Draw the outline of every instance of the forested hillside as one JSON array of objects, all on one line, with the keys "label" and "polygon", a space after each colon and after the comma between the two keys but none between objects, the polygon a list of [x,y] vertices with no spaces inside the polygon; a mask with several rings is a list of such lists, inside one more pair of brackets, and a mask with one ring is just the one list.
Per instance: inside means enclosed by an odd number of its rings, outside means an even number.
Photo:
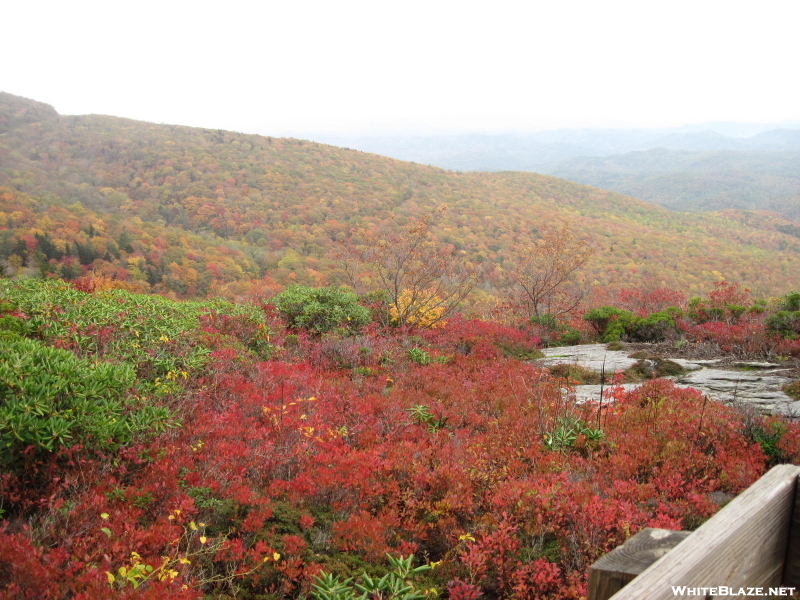
[{"label": "forested hillside", "polygon": [[431,233],[438,246],[483,273],[481,291],[490,297],[501,294],[503,282],[515,263],[513,248],[566,225],[596,250],[582,274],[584,288],[622,288],[647,274],[664,283],[689,291],[704,290],[721,276],[743,282],[764,294],[782,294],[800,275],[798,223],[766,213],[678,215],[639,200],[532,173],[458,173],[306,141],[148,123],[103,116],[60,116],[47,105],[2,93],[0,103],[0,237],[0,263],[7,275],[25,273],[74,278],[90,271],[142,291],[171,292],[181,296],[272,294],[290,282],[320,285],[344,281],[340,243],[358,246],[371,236],[398,229],[445,207]]}]

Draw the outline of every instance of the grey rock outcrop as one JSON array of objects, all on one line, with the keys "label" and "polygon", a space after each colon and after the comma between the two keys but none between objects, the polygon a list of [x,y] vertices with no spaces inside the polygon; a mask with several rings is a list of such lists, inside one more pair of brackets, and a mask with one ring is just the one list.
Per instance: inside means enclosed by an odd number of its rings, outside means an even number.
[{"label": "grey rock outcrop", "polygon": [[[734,362],[741,369],[719,367],[720,359],[690,361],[663,356],[687,369],[687,373],[670,377],[677,385],[694,388],[708,395],[712,399],[726,403],[739,403],[751,405],[761,412],[795,417],[800,415],[800,403],[783,392],[781,388],[791,381],[777,363]],[[543,350],[545,357],[535,362],[547,367],[559,364],[575,364],[599,372],[604,368],[608,379],[617,371],[625,371],[637,363],[637,359],[629,357],[630,350],[608,350],[603,344],[548,348]],[[577,401],[600,400],[600,385],[580,385],[574,388]],[[642,383],[629,383],[622,386],[627,390],[635,389]]]}]

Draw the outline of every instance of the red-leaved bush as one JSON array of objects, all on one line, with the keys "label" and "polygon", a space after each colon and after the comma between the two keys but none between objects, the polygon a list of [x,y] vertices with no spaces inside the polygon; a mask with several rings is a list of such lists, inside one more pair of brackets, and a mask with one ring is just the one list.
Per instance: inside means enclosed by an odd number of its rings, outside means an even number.
[{"label": "red-leaved bush", "polygon": [[[366,571],[380,574],[387,551],[439,563],[429,574],[429,583],[449,598],[579,599],[585,595],[588,565],[644,527],[695,528],[718,509],[715,492],[739,493],[763,473],[768,462],[759,444],[747,435],[741,414],[664,380],[653,380],[630,394],[616,389],[616,400],[599,417],[595,405],[577,405],[546,370],[513,357],[534,351],[540,341],[527,330],[455,317],[446,327],[418,334],[369,329],[359,337],[308,337],[276,331],[278,346],[268,361],[238,352],[253,341],[237,319],[209,316],[202,324],[206,338],[221,335],[209,362],[171,401],[180,412],[181,426],[107,456],[74,451],[46,457],[25,473],[7,473],[0,480],[6,518],[0,529],[0,598],[198,598],[204,595],[291,598],[309,594],[314,576],[324,571],[350,576]],[[758,335],[748,324],[729,326],[707,323],[695,331],[735,347]],[[592,443],[585,435],[559,445],[545,443],[558,437],[570,423],[602,431]],[[787,423],[780,444],[786,456],[800,457],[800,432],[795,424]],[[419,348],[436,361],[409,361],[409,347]]]}]

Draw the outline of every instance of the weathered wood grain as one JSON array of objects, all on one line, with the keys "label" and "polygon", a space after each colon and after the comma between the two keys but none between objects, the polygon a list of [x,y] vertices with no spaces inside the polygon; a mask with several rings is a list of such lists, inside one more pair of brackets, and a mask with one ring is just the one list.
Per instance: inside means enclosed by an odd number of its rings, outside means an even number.
[{"label": "weathered wood grain", "polygon": [[[611,598],[614,600],[674,600],[673,586],[684,586],[696,588],[731,587],[777,587],[782,585],[789,533],[800,467],[792,465],[778,465],[771,470],[667,554],[664,560],[657,561]],[[707,598],[731,598],[740,596],[712,595]]]},{"label": "weathered wood grain", "polygon": [[786,563],[784,571],[784,586],[793,587],[800,589],[800,481],[798,484],[795,494],[794,508],[793,512],[788,545]]},{"label": "weathered wood grain", "polygon": [[606,600],[632,580],[657,560],[667,553],[691,533],[687,531],[675,531],[663,529],[645,528],[623,544],[601,558],[592,565],[589,572],[589,587],[588,600]]}]

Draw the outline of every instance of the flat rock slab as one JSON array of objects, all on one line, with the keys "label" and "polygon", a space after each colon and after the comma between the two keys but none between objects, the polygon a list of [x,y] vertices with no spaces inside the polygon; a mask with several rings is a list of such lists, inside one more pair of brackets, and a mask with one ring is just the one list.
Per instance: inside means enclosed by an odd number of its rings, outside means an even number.
[{"label": "flat rock slab", "polygon": [[[577,364],[586,368],[599,372],[604,368],[606,374],[611,375],[617,371],[625,371],[636,363],[638,359],[629,358],[630,350],[620,351],[607,350],[605,344],[590,344],[574,346],[547,348],[542,350],[546,357],[536,361],[539,365],[552,366],[559,364]],[[679,364],[687,370],[693,370],[702,368],[701,364],[680,359],[670,359]]]},{"label": "flat rock slab", "polygon": [[791,416],[800,415],[800,403],[783,392],[781,388],[792,380],[787,377],[763,372],[757,373],[708,368],[682,375],[674,378],[676,384],[690,386],[703,392],[713,399],[728,403],[740,402],[753,405],[763,412],[778,413]]},{"label": "flat rock slab", "polygon": [[[752,405],[763,413],[780,414],[795,417],[800,416],[800,402],[793,399],[783,392],[781,388],[793,380],[783,375],[777,363],[741,362],[736,364],[751,370],[746,371],[722,369],[715,366],[723,359],[690,361],[662,356],[679,364],[690,372],[671,378],[678,385],[695,388],[715,400],[727,403],[740,403]],[[537,360],[537,364],[548,367],[560,364],[575,364],[599,372],[604,368],[607,375],[630,368],[638,360],[627,357],[630,351],[610,351],[603,343],[544,349],[545,358]],[[573,389],[577,402],[599,401],[601,385],[579,385]],[[623,384],[625,391],[639,387],[641,383]],[[605,385],[606,391],[611,386]]]}]

